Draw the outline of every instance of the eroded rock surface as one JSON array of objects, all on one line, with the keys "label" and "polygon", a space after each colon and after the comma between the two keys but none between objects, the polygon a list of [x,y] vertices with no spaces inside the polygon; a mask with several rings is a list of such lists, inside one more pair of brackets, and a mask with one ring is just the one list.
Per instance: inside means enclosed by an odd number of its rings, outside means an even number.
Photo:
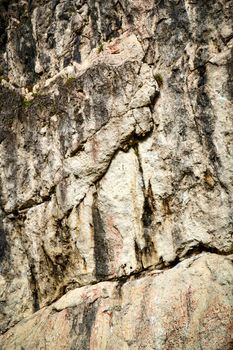
[{"label": "eroded rock surface", "polygon": [[72,1],[19,1],[12,0],[0,2],[0,219],[0,333],[4,334],[0,339],[2,349],[66,348],[71,349],[147,349],[227,350],[232,348],[232,288],[233,220],[232,193],[233,187],[232,42],[232,1],[154,1],[98,1],[92,0]]},{"label": "eroded rock surface", "polygon": [[[233,343],[232,333],[233,303],[232,295],[233,289],[233,281],[232,260],[212,254],[205,253],[194,258],[190,258],[170,270],[158,270],[144,275],[137,275],[128,279],[98,283],[92,286],[86,286],[70,291],[58,301],[45,309],[40,311],[8,332],[1,339],[3,348],[12,349],[20,349],[20,345],[24,344],[24,349],[40,348],[59,349],[157,349],[182,349],[231,350]],[[32,332],[28,333],[29,328]]]}]

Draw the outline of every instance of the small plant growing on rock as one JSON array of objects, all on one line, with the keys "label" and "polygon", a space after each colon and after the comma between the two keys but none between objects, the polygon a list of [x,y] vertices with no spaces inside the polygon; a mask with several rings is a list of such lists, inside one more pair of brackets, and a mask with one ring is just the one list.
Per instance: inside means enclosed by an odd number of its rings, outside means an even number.
[{"label": "small plant growing on rock", "polygon": [[75,80],[75,78],[74,77],[70,77],[66,80],[65,85],[67,87],[71,87],[73,84]]},{"label": "small plant growing on rock", "polygon": [[163,78],[161,74],[159,73],[154,73],[154,78],[158,84],[160,88],[161,87],[163,86]]},{"label": "small plant growing on rock", "polygon": [[30,100],[24,99],[22,103],[24,108],[29,108],[31,106],[32,102],[32,100]]},{"label": "small plant growing on rock", "polygon": [[38,96],[40,96],[38,92],[32,92],[32,97],[34,98]]},{"label": "small plant growing on rock", "polygon": [[104,46],[103,42],[100,42],[97,49],[97,52],[100,53],[104,50]]}]

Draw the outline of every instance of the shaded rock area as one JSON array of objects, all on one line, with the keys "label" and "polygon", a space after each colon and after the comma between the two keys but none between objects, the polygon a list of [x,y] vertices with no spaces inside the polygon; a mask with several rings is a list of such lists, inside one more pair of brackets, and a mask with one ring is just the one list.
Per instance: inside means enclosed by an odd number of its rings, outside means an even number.
[{"label": "shaded rock area", "polygon": [[92,0],[30,0],[1,0],[0,5],[0,304],[0,349],[84,349],[229,350],[233,348],[233,265],[233,122],[232,89],[233,2],[228,0],[193,1],[121,0],[96,1]]}]

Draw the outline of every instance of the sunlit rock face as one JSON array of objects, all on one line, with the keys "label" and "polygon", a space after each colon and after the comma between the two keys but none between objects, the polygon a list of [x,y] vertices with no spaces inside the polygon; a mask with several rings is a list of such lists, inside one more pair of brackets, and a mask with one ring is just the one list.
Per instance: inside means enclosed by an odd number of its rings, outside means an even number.
[{"label": "sunlit rock face", "polygon": [[233,345],[233,119],[232,46],[233,42],[232,1],[154,1],[36,0],[1,0],[0,6],[0,298],[0,349],[101,349],[210,350],[231,350]]}]

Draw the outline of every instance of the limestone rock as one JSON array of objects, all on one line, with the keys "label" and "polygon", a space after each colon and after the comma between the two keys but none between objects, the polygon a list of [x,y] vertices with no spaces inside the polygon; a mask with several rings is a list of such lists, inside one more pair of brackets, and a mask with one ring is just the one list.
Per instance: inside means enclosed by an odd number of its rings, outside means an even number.
[{"label": "limestone rock", "polygon": [[232,1],[223,0],[197,1],[159,1],[31,0],[0,0],[0,300],[0,347],[8,349],[58,348],[77,349],[146,349],[229,350],[233,347],[231,338],[232,278],[233,269],[229,258],[233,253],[232,193],[233,189],[232,40]]}]

